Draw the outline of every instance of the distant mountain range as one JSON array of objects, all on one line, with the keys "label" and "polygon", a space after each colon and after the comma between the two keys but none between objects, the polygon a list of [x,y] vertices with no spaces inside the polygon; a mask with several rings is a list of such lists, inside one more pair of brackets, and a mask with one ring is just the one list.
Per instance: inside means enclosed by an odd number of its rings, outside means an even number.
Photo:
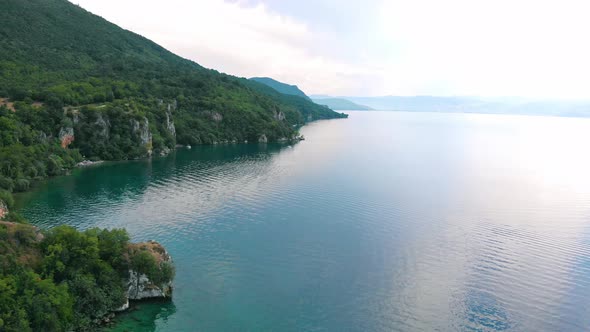
[{"label": "distant mountain range", "polygon": [[295,85],[287,84],[268,77],[251,77],[249,80],[261,83],[283,94],[296,96],[304,98],[317,104],[326,106],[331,109],[336,110],[371,110],[373,108],[355,103],[343,98],[337,98],[323,95],[311,96],[314,98],[311,98]]},{"label": "distant mountain range", "polygon": [[291,85],[284,83],[278,81],[268,77],[253,77],[249,79],[266,85],[283,94],[293,95],[297,96],[302,97],[310,101],[312,100],[301,90],[295,85]]},{"label": "distant mountain range", "polygon": [[342,98],[319,98],[315,96],[311,99],[316,103],[321,105],[325,105],[330,108],[336,110],[372,110],[372,108],[367,106],[358,104],[346,99]]},{"label": "distant mountain range", "polygon": [[[567,116],[574,117],[590,117],[590,101],[545,100],[513,97],[495,98],[473,97],[451,97],[429,96],[392,96],[370,97],[358,97],[346,96],[334,98],[343,99],[358,104],[365,105],[375,110],[400,111],[423,112],[479,113],[500,114],[537,115]],[[312,96],[315,102],[322,104],[317,96]],[[320,96],[324,98],[329,98],[329,96]]]}]

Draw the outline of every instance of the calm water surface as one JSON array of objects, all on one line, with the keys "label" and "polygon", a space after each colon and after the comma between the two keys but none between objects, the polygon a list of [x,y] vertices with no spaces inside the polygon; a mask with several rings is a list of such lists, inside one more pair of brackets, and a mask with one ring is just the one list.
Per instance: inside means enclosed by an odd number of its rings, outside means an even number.
[{"label": "calm water surface", "polygon": [[389,112],[350,112],[350,119],[315,122],[301,129],[307,140],[292,147],[275,145],[243,145],[193,148],[153,161],[117,163],[76,171],[72,176],[55,179],[20,199],[21,212],[34,223],[46,228],[63,223],[81,227],[126,227],[134,240],[156,239],[165,245],[174,257],[177,269],[173,302],[141,304],[139,310],[122,317],[119,331],[581,331],[590,329],[590,120],[565,118]]}]

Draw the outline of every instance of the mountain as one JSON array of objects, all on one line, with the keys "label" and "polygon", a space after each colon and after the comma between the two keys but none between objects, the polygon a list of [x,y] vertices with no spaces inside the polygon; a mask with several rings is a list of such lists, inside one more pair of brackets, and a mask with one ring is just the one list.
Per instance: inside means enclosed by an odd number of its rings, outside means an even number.
[{"label": "mountain", "polygon": [[[0,331],[49,331],[94,330],[102,319],[125,303],[125,297],[136,298],[144,296],[137,289],[150,289],[151,296],[157,285],[164,296],[175,271],[163,258],[164,249],[153,243],[131,244],[124,230],[106,230],[90,229],[82,232],[63,226],[44,231],[25,225],[26,221],[13,211],[14,201],[12,193],[26,191],[36,182],[50,176],[65,174],[83,159],[127,160],[167,154],[179,144],[204,144],[281,141],[298,138],[297,128],[310,120],[347,117],[302,97],[284,95],[261,83],[220,73],[179,57],[147,39],[108,22],[65,0],[1,0],[0,6],[0,155]],[[137,290],[131,295],[131,285]]]},{"label": "mountain", "polygon": [[284,95],[261,83],[220,73],[179,57],[144,37],[123,29],[65,0],[3,0],[0,4],[0,113],[0,188],[9,191],[24,191],[32,181],[65,172],[83,158],[113,160],[144,158],[153,154],[164,155],[178,144],[186,145],[288,140],[297,136],[297,128],[310,120],[347,117],[310,101],[305,97]]},{"label": "mountain", "polygon": [[549,100],[522,98],[511,97],[503,98],[497,97],[493,98],[477,97],[454,97],[432,96],[384,96],[380,97],[343,97],[354,102],[366,105],[376,110],[426,112],[472,113],[501,114],[536,115],[580,117],[590,117],[590,101]]},{"label": "mountain", "polygon": [[[301,125],[309,119],[315,119],[313,111],[251,85],[249,81],[204,68],[193,62],[179,57],[147,39],[118,27],[64,0],[4,0],[0,6],[0,18],[3,23],[0,27],[1,46],[0,51],[0,97],[8,97],[13,101],[33,100],[49,107],[105,106],[99,112],[103,116],[115,107],[120,107],[115,112],[132,113],[142,120],[146,116],[149,127],[158,126],[167,117],[163,109],[169,109],[175,123],[176,139],[180,144],[213,143],[223,141],[254,141],[263,135],[272,140],[293,135],[293,125]],[[167,139],[166,128],[151,128],[158,139],[162,138],[167,148],[173,148],[174,139]],[[322,117],[341,117],[340,114],[323,109]],[[84,154],[106,156],[91,149],[85,149]],[[112,105],[124,100],[123,105]],[[79,140],[75,140],[74,146],[79,146]],[[164,148],[160,143],[156,148]]]},{"label": "mountain", "polygon": [[370,107],[354,103],[349,100],[341,98],[313,98],[312,100],[316,103],[321,105],[325,105],[331,109],[340,110],[373,110]]},{"label": "mountain", "polygon": [[254,77],[249,79],[266,85],[283,94],[299,96],[310,101],[312,100],[302,91],[295,85],[291,85],[277,81],[271,78],[265,77]]}]

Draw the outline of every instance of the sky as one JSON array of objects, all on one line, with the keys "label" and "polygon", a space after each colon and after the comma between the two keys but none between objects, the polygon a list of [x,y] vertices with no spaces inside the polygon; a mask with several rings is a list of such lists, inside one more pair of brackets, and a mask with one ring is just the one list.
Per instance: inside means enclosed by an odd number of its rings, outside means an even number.
[{"label": "sky", "polygon": [[588,41],[590,2],[583,0],[373,0],[354,1],[334,0],[108,0],[70,0],[82,7],[124,28],[145,36],[175,53],[209,68],[241,77],[266,76],[298,86],[307,93],[341,96],[424,95],[451,96],[514,96],[538,98],[590,99],[590,45]]}]

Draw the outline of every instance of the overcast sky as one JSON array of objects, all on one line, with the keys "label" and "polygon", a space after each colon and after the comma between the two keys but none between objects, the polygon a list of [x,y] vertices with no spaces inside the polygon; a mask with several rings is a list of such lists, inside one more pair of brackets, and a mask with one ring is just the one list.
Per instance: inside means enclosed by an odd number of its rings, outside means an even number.
[{"label": "overcast sky", "polygon": [[371,96],[380,95],[449,95],[514,96],[560,98],[590,98],[590,0],[368,0],[358,1],[332,0],[246,0],[242,1],[200,0],[70,0],[86,9],[119,25],[149,38],[180,55],[193,60],[206,67],[242,77],[268,76],[287,83],[296,84],[308,94]]}]

